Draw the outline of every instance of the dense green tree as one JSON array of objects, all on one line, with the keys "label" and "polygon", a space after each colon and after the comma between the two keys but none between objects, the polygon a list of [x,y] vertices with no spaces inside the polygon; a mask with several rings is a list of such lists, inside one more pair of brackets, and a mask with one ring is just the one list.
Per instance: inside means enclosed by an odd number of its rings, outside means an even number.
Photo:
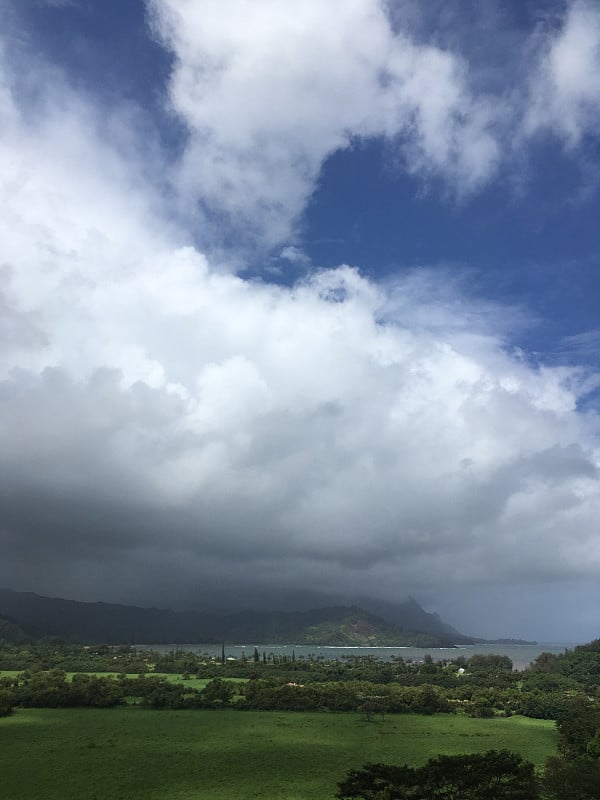
[{"label": "dense green tree", "polygon": [[430,760],[422,769],[425,780],[426,792],[423,798],[445,800],[534,800],[539,797],[539,785],[533,764],[524,761],[520,755],[505,750],[499,751],[493,750],[483,754],[473,754],[461,756],[448,756],[442,755]]},{"label": "dense green tree", "polygon": [[545,691],[522,691],[516,710],[518,713],[531,718],[544,719],[556,719],[565,713],[573,699],[563,692],[553,691],[543,692]]},{"label": "dense green tree", "polygon": [[588,747],[600,729],[600,704],[592,701],[586,697],[575,697],[557,716],[557,726],[560,735],[559,742],[559,749],[565,757],[571,759],[586,755],[588,751]]},{"label": "dense green tree", "polygon": [[379,764],[369,764],[361,769],[351,771],[345,779],[339,783],[337,797],[343,800],[358,798],[365,800],[536,800],[541,795],[533,764],[523,761],[522,756],[503,750],[484,753],[458,756],[439,756],[428,761],[423,767],[417,768]]},{"label": "dense green tree", "polygon": [[215,678],[206,685],[204,689],[200,693],[203,701],[209,705],[214,706],[223,706],[230,705],[234,694],[234,685],[229,681],[223,680],[219,678]]},{"label": "dense green tree", "polygon": [[589,691],[600,686],[600,640],[595,640],[587,644],[579,646],[558,655],[543,653],[533,663],[531,669],[534,672],[556,673],[574,680]]},{"label": "dense green tree", "polygon": [[600,796],[600,761],[596,758],[584,756],[571,759],[560,757],[554,757],[548,760],[542,782],[546,799],[551,800],[598,800]]},{"label": "dense green tree", "polygon": [[6,716],[13,712],[15,702],[15,698],[14,693],[7,688],[0,687],[0,717]]},{"label": "dense green tree", "polygon": [[511,672],[513,668],[513,661],[507,656],[495,654],[476,654],[467,660],[467,670],[492,672],[503,671]]},{"label": "dense green tree", "polygon": [[418,787],[418,779],[417,770],[406,765],[398,766],[383,764],[367,764],[363,768],[350,771],[345,779],[338,784],[338,791],[336,796],[342,800],[348,800],[352,798],[359,798],[363,800],[403,800],[407,798],[418,798],[419,794],[414,794],[413,790]]},{"label": "dense green tree", "polygon": [[531,669],[536,672],[547,673],[555,673],[559,672],[560,656],[556,654],[545,652],[537,656],[532,665]]}]

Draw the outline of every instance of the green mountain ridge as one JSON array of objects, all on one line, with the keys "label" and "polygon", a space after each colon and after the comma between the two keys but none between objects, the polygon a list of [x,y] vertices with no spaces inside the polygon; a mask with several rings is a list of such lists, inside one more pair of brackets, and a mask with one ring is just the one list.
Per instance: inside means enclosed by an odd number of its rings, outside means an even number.
[{"label": "green mountain ridge", "polygon": [[336,606],[299,612],[279,612],[249,611],[228,615],[223,618],[225,628],[229,633],[228,640],[240,643],[259,642],[277,644],[287,643],[326,646],[434,646],[439,640],[435,637],[419,631],[408,631],[356,606]]},{"label": "green mountain ridge", "polygon": [[8,617],[24,631],[31,631],[30,639],[48,636],[85,643],[138,644],[189,644],[227,641],[231,643],[284,643],[345,646],[362,645],[433,646],[450,643],[447,637],[439,637],[423,631],[411,631],[355,606],[337,606],[307,611],[259,611],[249,610],[225,614],[150,608],[104,603],[86,603],[0,589],[0,614]]},{"label": "green mountain ridge", "polygon": [[425,612],[413,598],[390,608],[386,617],[357,606],[333,606],[305,611],[280,611],[248,610],[224,614],[209,612],[148,608],[99,602],[91,603],[42,596],[32,593],[0,589],[0,637],[13,641],[50,637],[90,644],[194,644],[227,642],[233,644],[290,644],[324,646],[403,646],[434,647],[477,643],[486,641],[465,636],[441,621],[438,615]]},{"label": "green mountain ridge", "polygon": [[405,630],[417,631],[423,634],[428,634],[438,639],[455,644],[471,644],[486,641],[470,636],[466,636],[442,620],[436,612],[426,612],[413,597],[409,597],[401,602],[392,603],[383,601],[377,601],[370,598],[358,598],[356,604],[392,624],[397,625]]}]

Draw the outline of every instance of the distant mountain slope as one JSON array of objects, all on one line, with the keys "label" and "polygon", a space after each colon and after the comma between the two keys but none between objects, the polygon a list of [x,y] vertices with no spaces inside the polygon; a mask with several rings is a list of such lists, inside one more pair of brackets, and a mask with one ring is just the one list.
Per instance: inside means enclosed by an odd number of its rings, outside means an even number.
[{"label": "distant mountain slope", "polygon": [[26,628],[36,629],[45,635],[91,643],[105,642],[110,643],[187,642],[203,641],[197,636],[202,631],[213,631],[215,616],[196,613],[180,613],[164,609],[151,609],[107,603],[86,603],[58,598],[50,598],[31,593],[16,592],[0,589],[0,614],[10,617]]},{"label": "distant mountain slope", "polygon": [[337,606],[308,611],[296,612],[245,611],[221,617],[229,641],[235,642],[290,643],[338,646],[367,645],[381,646],[388,645],[434,646],[435,638],[418,631],[405,631],[375,615],[355,606]]},{"label": "distant mountain slope", "polygon": [[25,631],[13,620],[4,616],[0,616],[0,641],[16,643],[31,641],[31,639],[35,637]]},{"label": "distant mountain slope", "polygon": [[246,611],[223,615],[193,611],[177,612],[171,610],[102,603],[86,603],[0,589],[0,614],[9,617],[26,630],[34,630],[40,634],[86,643],[191,643],[205,643],[225,641],[232,643],[285,643],[327,645],[410,645],[431,647],[455,643],[452,629],[446,630],[439,619],[439,633],[429,616],[413,601],[409,602],[413,622],[417,623],[421,617],[430,623],[426,629],[385,621],[382,617],[355,606],[339,606],[299,612]]},{"label": "distant mountain slope", "polygon": [[423,632],[446,641],[450,640],[454,644],[471,644],[484,641],[461,633],[451,626],[443,621],[437,613],[426,612],[414,598],[410,597],[406,600],[398,603],[393,603],[365,598],[358,598],[357,604],[384,619],[388,622],[396,625],[403,629]]}]

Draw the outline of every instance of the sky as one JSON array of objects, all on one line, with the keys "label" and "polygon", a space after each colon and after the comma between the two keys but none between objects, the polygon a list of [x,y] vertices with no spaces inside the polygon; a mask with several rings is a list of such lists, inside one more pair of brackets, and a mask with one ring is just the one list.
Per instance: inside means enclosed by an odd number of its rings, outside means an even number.
[{"label": "sky", "polygon": [[363,598],[400,602],[410,595],[467,634],[575,642],[597,637],[600,627],[600,5],[594,0],[430,0],[251,0],[0,0],[0,586],[55,596],[182,608],[298,607]]}]

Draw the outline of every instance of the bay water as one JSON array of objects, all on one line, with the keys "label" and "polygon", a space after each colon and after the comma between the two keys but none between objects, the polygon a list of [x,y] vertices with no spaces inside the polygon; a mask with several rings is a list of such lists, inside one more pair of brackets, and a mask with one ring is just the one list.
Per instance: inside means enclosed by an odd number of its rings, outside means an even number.
[{"label": "bay water", "polygon": [[[460,656],[468,658],[476,654],[496,654],[508,656],[512,660],[514,669],[525,669],[541,652],[560,653],[577,646],[573,643],[506,644],[481,644],[434,648],[398,647],[343,647],[287,644],[225,644],[225,657],[238,659],[244,656],[248,659],[253,659],[255,647],[262,659],[262,654],[278,656],[282,655],[327,660],[342,660],[346,657],[359,656],[371,656],[387,661],[397,657],[417,662],[422,661],[426,655],[430,655],[434,661],[453,660]],[[200,654],[205,653],[210,656],[221,658],[221,644],[156,644],[143,647],[165,653],[174,650],[184,650]]]}]

